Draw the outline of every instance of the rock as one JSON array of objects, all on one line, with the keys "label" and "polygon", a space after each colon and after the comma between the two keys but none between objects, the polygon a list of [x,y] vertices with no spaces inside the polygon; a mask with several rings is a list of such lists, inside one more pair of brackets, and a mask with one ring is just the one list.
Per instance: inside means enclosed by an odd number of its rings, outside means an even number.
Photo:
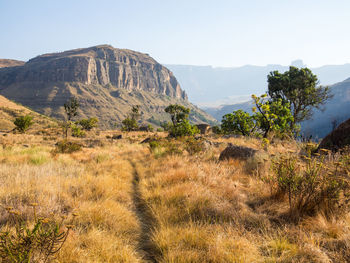
[{"label": "rock", "polygon": [[121,134],[119,135],[114,135],[112,136],[112,140],[116,139],[120,140],[118,139],[122,139],[122,135]]},{"label": "rock", "polygon": [[205,134],[209,133],[211,129],[210,125],[206,124],[196,124],[196,126],[200,131],[201,134]]},{"label": "rock", "polygon": [[243,146],[239,146],[230,144],[221,152],[219,159],[221,162],[222,160],[237,159],[246,160],[255,155],[257,151],[255,149]]},{"label": "rock", "polygon": [[334,151],[338,151],[338,150],[350,145],[350,119],[348,119],[348,120],[342,123],[322,140],[318,148],[318,150],[324,148],[322,149],[326,149]]}]

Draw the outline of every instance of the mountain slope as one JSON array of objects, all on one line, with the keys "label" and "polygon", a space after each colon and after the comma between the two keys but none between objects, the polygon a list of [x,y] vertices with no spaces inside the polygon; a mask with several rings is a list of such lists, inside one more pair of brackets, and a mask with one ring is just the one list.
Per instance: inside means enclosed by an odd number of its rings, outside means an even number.
[{"label": "mountain slope", "polygon": [[25,64],[25,62],[23,61],[14,60],[10,59],[0,59],[0,68],[7,67],[21,66]]},{"label": "mountain slope", "polygon": [[64,115],[63,104],[72,96],[77,97],[81,106],[79,110],[80,117],[99,117],[101,128],[113,128],[115,124],[125,118],[133,105],[140,105],[143,121],[154,123],[158,120],[164,120],[168,117],[164,112],[164,108],[172,103],[179,103],[191,108],[192,113],[191,117],[194,122],[212,122],[216,120],[187,101],[187,94],[181,89],[175,77],[171,72],[148,55],[134,51],[114,48],[108,45],[102,45],[88,48],[72,50],[59,53],[47,54],[39,56],[30,60],[22,66],[16,67],[9,67],[0,69],[0,94],[46,115],[62,119]]},{"label": "mountain slope", "polygon": [[57,126],[57,123],[46,116],[37,113],[21,105],[15,103],[0,95],[0,131],[7,131],[11,130],[15,128],[14,121],[17,117],[25,115],[32,115],[33,119],[34,124],[33,124],[32,128],[43,128],[46,126]]}]

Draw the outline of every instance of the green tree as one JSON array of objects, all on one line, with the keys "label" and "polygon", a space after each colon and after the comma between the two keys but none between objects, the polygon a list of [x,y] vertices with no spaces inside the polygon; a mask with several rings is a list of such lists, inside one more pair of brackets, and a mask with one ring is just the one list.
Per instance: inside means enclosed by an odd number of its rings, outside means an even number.
[{"label": "green tree", "polygon": [[165,112],[169,113],[171,117],[171,120],[173,124],[173,126],[175,126],[183,121],[188,118],[190,110],[190,109],[185,107],[181,105],[176,104],[172,104],[165,108]]},{"label": "green tree", "polygon": [[22,133],[24,133],[33,123],[32,121],[33,117],[29,115],[25,115],[27,116],[21,116],[15,119],[14,123],[16,127],[15,129]]},{"label": "green tree", "polygon": [[187,136],[191,136],[200,132],[199,131],[198,129],[195,125],[191,125],[188,119],[190,111],[190,109],[178,104],[172,104],[165,108],[165,112],[169,113],[171,118],[172,124],[173,125],[168,125],[168,127],[169,135],[173,137]]},{"label": "green tree", "polygon": [[255,130],[256,126],[256,124],[253,117],[248,113],[242,110],[238,110],[223,116],[221,128],[224,133],[228,133],[228,134],[232,133],[241,135],[248,136]]},{"label": "green tree", "polygon": [[95,127],[97,127],[98,119],[96,118],[89,118],[87,119],[83,119],[75,123],[81,126],[83,130],[85,130],[89,131]]},{"label": "green tree", "polygon": [[141,116],[140,112],[139,111],[140,106],[138,105],[134,106],[133,106],[130,113],[128,114],[127,118],[122,121],[122,130],[125,131],[134,131],[139,129],[138,121]]},{"label": "green tree", "polygon": [[295,67],[291,66],[288,71],[281,73],[277,71],[270,72],[268,76],[268,93],[272,100],[276,100],[281,99],[284,104],[288,103],[293,116],[293,120],[292,124],[294,130],[296,124],[311,117],[313,108],[321,109],[321,107],[332,96],[328,87],[318,86],[318,81],[317,76],[313,74],[311,70],[307,68],[303,68],[299,69]]},{"label": "green tree", "polygon": [[267,100],[267,96],[268,95],[264,94],[259,97],[252,95],[252,98],[256,106],[252,108],[254,113],[253,117],[257,125],[261,131],[264,138],[268,136],[269,132],[274,132],[283,137],[285,135],[291,135],[293,127],[294,119],[291,113],[289,103],[283,103],[281,99],[271,100]]},{"label": "green tree", "polygon": [[77,114],[77,111],[80,105],[78,101],[75,97],[71,97],[64,105],[65,112],[67,116],[67,121],[62,124],[66,139],[68,136],[68,132],[69,128],[71,128],[72,122],[73,116],[74,118]]},{"label": "green tree", "polygon": [[77,111],[80,105],[78,101],[75,97],[71,97],[65,104],[64,102],[64,107],[67,117],[68,121],[71,121],[73,117],[75,117],[77,115]]}]

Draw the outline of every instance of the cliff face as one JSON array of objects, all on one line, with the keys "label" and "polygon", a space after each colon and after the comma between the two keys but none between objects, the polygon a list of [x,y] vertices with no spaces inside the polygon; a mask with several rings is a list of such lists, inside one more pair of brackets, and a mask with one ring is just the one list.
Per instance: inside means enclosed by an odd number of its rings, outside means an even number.
[{"label": "cliff face", "polygon": [[170,104],[181,104],[191,109],[190,119],[198,123],[206,123],[215,121],[214,119],[189,102],[185,93],[180,87],[176,79],[172,73],[148,55],[129,50],[116,49],[110,46],[104,45],[94,47],[42,55],[31,59],[22,66],[0,68],[0,94],[8,98],[31,108],[40,113],[60,119],[65,118],[63,105],[71,97],[75,97],[80,101],[79,118],[98,117],[101,128],[112,128],[127,116],[133,105],[139,105],[142,113],[142,122],[151,123],[158,125],[160,121],[169,120],[168,114],[163,111]]},{"label": "cliff face", "polygon": [[102,45],[89,48],[72,50],[60,53],[47,54],[39,56],[30,60],[21,67],[15,68],[10,68],[0,71],[0,89],[16,83],[25,82],[44,82],[48,83],[59,82],[77,82],[90,85],[105,85],[110,84],[118,88],[125,89],[129,91],[138,90],[146,91],[181,99],[187,100],[186,94],[181,89],[175,77],[168,69],[164,67],[149,56],[145,54],[129,50],[117,49],[107,45]]}]

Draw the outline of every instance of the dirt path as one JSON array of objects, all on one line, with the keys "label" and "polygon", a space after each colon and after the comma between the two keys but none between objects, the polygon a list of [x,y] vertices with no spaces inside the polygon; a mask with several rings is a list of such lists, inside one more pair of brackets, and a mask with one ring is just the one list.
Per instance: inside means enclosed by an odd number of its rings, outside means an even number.
[{"label": "dirt path", "polygon": [[140,223],[141,227],[141,233],[139,243],[139,249],[145,260],[149,262],[159,262],[162,257],[162,253],[160,250],[152,240],[152,234],[156,229],[158,224],[145,200],[143,198],[141,193],[139,184],[140,180],[140,176],[137,169],[136,165],[133,161],[129,161],[133,169],[133,201],[135,209],[136,215]]}]

